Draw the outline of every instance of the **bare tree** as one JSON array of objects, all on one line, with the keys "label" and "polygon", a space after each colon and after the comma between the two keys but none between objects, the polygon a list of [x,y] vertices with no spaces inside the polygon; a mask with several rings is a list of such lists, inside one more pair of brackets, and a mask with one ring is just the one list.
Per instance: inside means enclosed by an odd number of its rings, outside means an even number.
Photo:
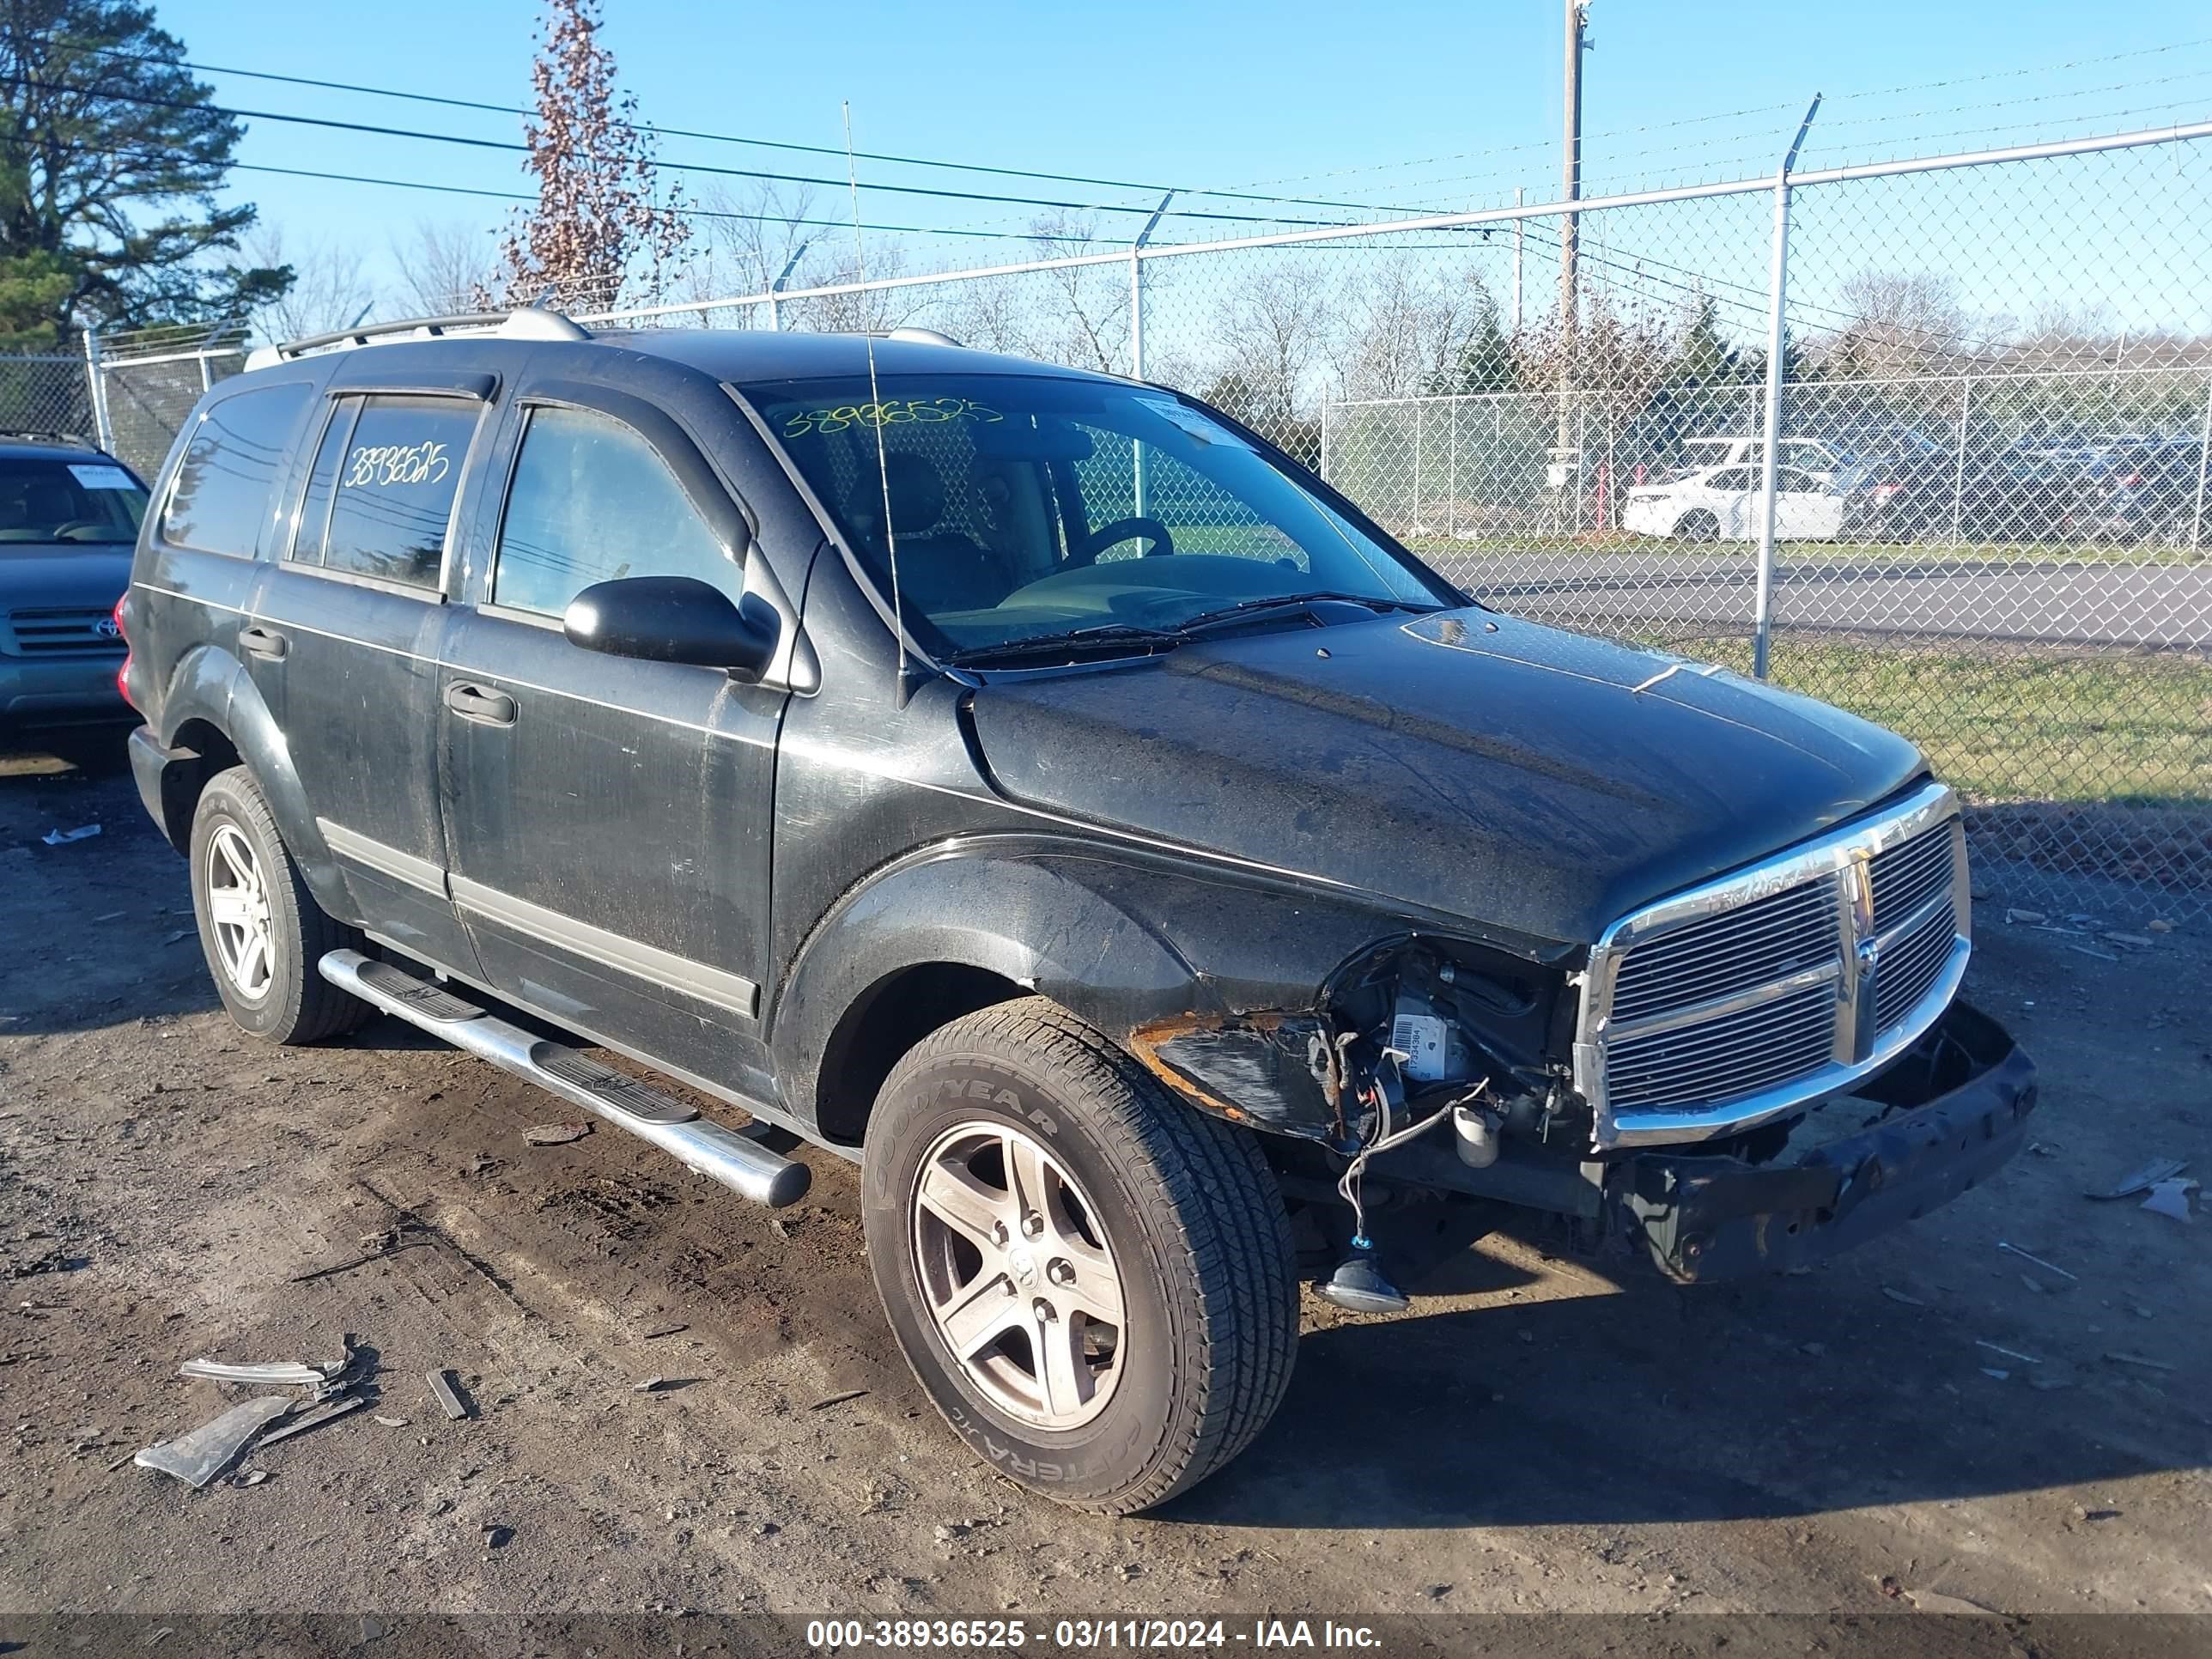
[{"label": "bare tree", "polygon": [[497,281],[498,260],[491,234],[475,225],[419,221],[404,237],[394,234],[388,248],[399,273],[401,297],[417,314],[443,314],[463,311],[483,302]]},{"label": "bare tree", "polygon": [[1215,329],[1224,356],[1211,390],[1235,400],[1231,413],[1267,429],[1281,428],[1313,404],[1310,380],[1322,355],[1328,307],[1326,285],[1310,264],[1289,263],[1238,283],[1221,310]]},{"label": "bare tree", "polygon": [[1871,379],[1923,374],[1941,369],[1956,356],[1972,353],[1972,324],[1952,278],[1931,274],[1907,275],[1868,270],[1845,278],[1838,290],[1841,308],[1851,317],[1822,348],[1822,362],[1843,372]]},{"label": "bare tree", "polygon": [[[1034,343],[1042,354],[1064,363],[1109,374],[1122,372],[1127,366],[1129,339],[1129,285],[1125,267],[1093,265],[1057,269],[1043,274],[1052,290],[1052,316],[1042,319]],[[1040,258],[1073,258],[1103,251],[1097,244],[1093,223],[1059,211],[1034,222],[1030,233]]]},{"label": "bare tree", "polygon": [[273,341],[288,340],[348,326],[360,320],[376,304],[376,288],[365,277],[358,253],[327,240],[290,249],[281,228],[270,223],[258,227],[245,243],[247,255],[258,266],[290,268],[295,277],[289,288],[254,309],[254,325],[263,337]]},{"label": "bare tree", "polygon": [[[815,331],[883,333],[915,321],[927,306],[927,290],[918,285],[888,289],[873,287],[861,292],[824,295],[796,301],[784,307],[788,325]],[[906,274],[902,252],[895,245],[871,248],[866,254],[866,276],[872,284]],[[860,268],[854,250],[848,246],[843,257],[821,269],[810,281],[816,286],[833,286],[857,282]]]},{"label": "bare tree", "polygon": [[701,204],[713,215],[708,236],[716,274],[729,292],[743,294],[765,293],[790,266],[788,286],[806,286],[808,269],[825,264],[830,247],[850,243],[851,237],[809,222],[826,216],[817,213],[813,188],[759,179],[740,188],[711,187],[702,197]]},{"label": "bare tree", "polygon": [[1453,386],[1466,374],[1470,347],[1488,330],[1495,332],[1495,301],[1474,271],[1425,271],[1410,259],[1401,258],[1387,264],[1341,307],[1353,318],[1352,326],[1331,345],[1336,378],[1347,396],[1388,398],[1422,395]]},{"label": "bare tree", "polygon": [[550,287],[564,303],[602,306],[619,303],[635,287],[648,299],[658,297],[686,250],[690,231],[676,191],[657,191],[653,133],[636,120],[636,99],[616,90],[614,58],[599,38],[602,20],[599,0],[548,0],[532,72],[536,114],[525,124],[526,169],[536,177],[539,199],[533,209],[516,212],[503,242],[496,285],[508,303],[531,303]]}]

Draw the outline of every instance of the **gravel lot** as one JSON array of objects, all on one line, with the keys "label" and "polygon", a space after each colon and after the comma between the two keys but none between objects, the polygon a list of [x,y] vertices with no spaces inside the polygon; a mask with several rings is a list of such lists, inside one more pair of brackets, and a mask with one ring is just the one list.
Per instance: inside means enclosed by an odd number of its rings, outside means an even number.
[{"label": "gravel lot", "polygon": [[[17,758],[0,774],[0,1251],[13,1278],[0,1350],[8,1450],[0,1491],[0,1613],[592,1613],[689,1609],[800,1615],[1467,1615],[1528,1611],[1869,1613],[1996,1608],[2016,1654],[2058,1614],[2212,1612],[2212,1228],[2082,1195],[2157,1153],[2212,1172],[2212,953],[2187,927],[2136,947],[2037,931],[1985,913],[1968,994],[2011,1024],[2044,1067],[2033,1151],[1953,1207],[1813,1273],[1691,1292],[1550,1255],[1541,1231],[1514,1222],[1435,1271],[1406,1316],[1358,1319],[1309,1299],[1297,1379],[1274,1426],[1237,1466],[1157,1517],[1114,1522],[1066,1513],[1000,1482],[955,1443],[892,1351],[865,1272],[852,1171],[818,1154],[811,1198],[780,1215],[749,1208],[615,1132],[532,1147],[522,1130],[571,1111],[388,1020],[336,1047],[288,1051],[251,1043],[217,1012],[191,927],[183,865],[144,820],[127,777]],[[324,1359],[351,1333],[374,1372],[372,1407],[258,1454],[201,1493],[130,1465],[134,1450],[202,1423],[241,1390],[176,1376],[188,1357]],[[440,1366],[457,1372],[477,1414],[449,1422],[423,1382]],[[49,848],[42,834],[96,821],[100,837]],[[2002,1238],[2054,1264],[2048,1273],[1996,1248]]]}]

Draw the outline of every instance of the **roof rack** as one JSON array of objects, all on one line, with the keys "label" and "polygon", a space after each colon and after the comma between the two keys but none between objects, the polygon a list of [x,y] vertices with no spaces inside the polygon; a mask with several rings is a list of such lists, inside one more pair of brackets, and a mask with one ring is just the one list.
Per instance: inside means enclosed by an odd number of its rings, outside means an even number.
[{"label": "roof rack", "polygon": [[963,343],[944,332],[927,327],[908,325],[896,326],[877,333],[875,337],[908,343],[954,347],[959,347]]},{"label": "roof rack", "polygon": [[433,338],[452,334],[490,334],[503,337],[548,341],[584,341],[592,337],[588,331],[561,313],[547,308],[535,307],[397,320],[316,334],[254,349],[247,357],[246,368],[248,371],[275,365],[321,351],[346,349],[409,338]]}]

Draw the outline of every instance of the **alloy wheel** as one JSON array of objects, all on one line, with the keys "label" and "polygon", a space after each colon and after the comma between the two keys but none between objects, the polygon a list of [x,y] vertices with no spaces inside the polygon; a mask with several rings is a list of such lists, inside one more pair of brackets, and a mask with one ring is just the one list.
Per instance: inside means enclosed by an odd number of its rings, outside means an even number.
[{"label": "alloy wheel", "polygon": [[925,1304],[946,1348],[970,1382],[998,1407],[1021,1422],[1055,1431],[1080,1428],[1106,1407],[1123,1369],[1126,1305],[1120,1270],[1109,1243],[1080,1186],[1045,1146],[1024,1130],[980,1119],[958,1125],[941,1134],[921,1163],[910,1206],[916,1267]]},{"label": "alloy wheel", "polygon": [[261,864],[246,836],[234,823],[221,823],[207,844],[206,900],[217,957],[237,995],[248,1001],[258,1001],[267,995],[276,970],[275,945],[269,896]]}]

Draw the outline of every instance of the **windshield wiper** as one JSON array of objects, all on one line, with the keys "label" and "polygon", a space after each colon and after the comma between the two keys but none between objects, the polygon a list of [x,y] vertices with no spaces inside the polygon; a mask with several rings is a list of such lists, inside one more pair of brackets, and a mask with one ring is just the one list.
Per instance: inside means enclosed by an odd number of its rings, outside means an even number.
[{"label": "windshield wiper", "polygon": [[1182,642],[1182,631],[1121,623],[1103,623],[963,648],[941,659],[948,665],[957,666],[1031,656],[1062,653],[1071,649],[1128,645],[1171,646]]},{"label": "windshield wiper", "polygon": [[1318,591],[1287,595],[1261,596],[1194,615],[1178,624],[1176,632],[1186,635],[1264,617],[1276,610],[1305,609],[1321,602],[1342,602],[1358,605],[1378,612],[1405,608],[1419,610],[1426,608],[1415,601],[1334,591]]}]

